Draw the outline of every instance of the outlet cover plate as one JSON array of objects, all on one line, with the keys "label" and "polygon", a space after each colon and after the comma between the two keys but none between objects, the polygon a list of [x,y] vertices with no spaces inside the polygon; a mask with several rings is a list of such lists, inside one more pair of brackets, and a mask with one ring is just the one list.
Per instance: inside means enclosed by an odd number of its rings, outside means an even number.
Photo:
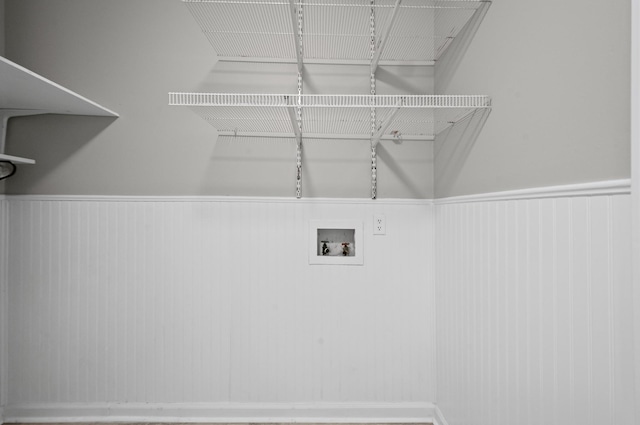
[{"label": "outlet cover plate", "polygon": [[373,224],[373,234],[376,235],[385,235],[386,233],[386,219],[384,215],[382,214],[376,214],[374,215]]}]

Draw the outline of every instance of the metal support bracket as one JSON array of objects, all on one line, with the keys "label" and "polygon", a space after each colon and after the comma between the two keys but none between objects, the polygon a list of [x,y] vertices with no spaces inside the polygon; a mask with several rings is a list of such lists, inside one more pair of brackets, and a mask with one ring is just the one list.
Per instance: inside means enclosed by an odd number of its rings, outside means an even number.
[{"label": "metal support bracket", "polygon": [[9,119],[13,117],[24,116],[39,115],[48,113],[47,111],[41,110],[10,109],[9,109],[0,110],[0,121],[1,125],[0,134],[0,156],[5,160],[9,160],[10,162],[22,164],[35,164],[35,160],[30,159],[10,156],[5,154],[8,125]]},{"label": "metal support bracket", "polygon": [[393,121],[396,115],[401,108],[404,102],[400,100],[396,107],[390,110],[376,131],[372,136],[371,141],[371,195],[372,199],[377,199],[377,146],[384,134]]},{"label": "metal support bracket", "polygon": [[377,158],[376,145],[371,144],[371,199],[377,199]]},{"label": "metal support bracket", "polygon": [[295,2],[297,0],[289,0],[291,16],[294,38],[298,72],[302,74],[303,64],[302,52],[301,43],[301,35],[299,29],[299,25],[298,10],[296,9]]},{"label": "metal support bracket", "polygon": [[298,97],[294,107],[287,108],[291,119],[296,141],[296,198],[301,198],[302,158],[302,102],[303,80],[303,19],[302,0],[298,0],[298,6],[296,9],[296,0],[289,0],[291,21],[292,23],[298,72],[297,83],[297,91]]},{"label": "metal support bracket", "polygon": [[375,75],[381,56],[382,52],[383,52],[396,18],[399,7],[402,0],[396,0],[392,14],[390,19],[380,38],[377,43],[374,56],[371,62],[371,73]]},{"label": "metal support bracket", "polygon": [[299,146],[302,142],[302,135],[297,117],[297,113],[295,109],[298,107],[296,106],[292,107],[288,107],[287,110],[289,114],[294,134],[295,134],[296,142]]},{"label": "metal support bracket", "polygon": [[377,145],[388,128],[391,124],[404,103],[401,99],[396,106],[392,109],[391,109],[378,127],[374,135],[372,136],[371,143],[373,147],[377,146]]},{"label": "metal support bracket", "polygon": [[[300,115],[298,111],[300,107],[299,105],[295,105],[287,108],[290,118],[296,142],[296,197],[301,199],[301,188],[302,166],[302,140],[301,123],[298,118]],[[289,101],[290,97],[285,97]]]}]

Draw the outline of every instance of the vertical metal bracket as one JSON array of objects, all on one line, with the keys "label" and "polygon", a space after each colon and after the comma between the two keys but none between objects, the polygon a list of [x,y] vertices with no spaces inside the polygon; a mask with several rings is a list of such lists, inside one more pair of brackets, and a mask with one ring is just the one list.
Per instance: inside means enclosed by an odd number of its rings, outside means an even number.
[{"label": "vertical metal bracket", "polygon": [[371,145],[371,199],[377,199],[377,154],[376,149],[377,145],[372,144]]},{"label": "vertical metal bracket", "polygon": [[[286,107],[289,114],[296,142],[296,197],[301,199],[301,188],[302,166],[302,134],[301,127],[302,125],[298,118],[301,115],[296,111],[301,107],[297,104],[295,104],[290,107]],[[290,99],[287,95],[286,100]]]},{"label": "vertical metal bracket", "polygon": [[374,144],[374,137],[376,133],[376,101],[375,97],[376,91],[376,85],[375,70],[373,66],[374,59],[376,55],[375,18],[375,0],[370,0],[370,85],[370,107],[371,147],[370,155],[371,171],[371,198],[376,200],[377,194],[377,161],[376,144]]},{"label": "vertical metal bracket", "polygon": [[303,13],[302,0],[298,0],[298,7],[296,8],[295,0],[289,0],[296,52],[298,73],[297,78],[297,101],[295,104],[295,112],[293,108],[288,108],[294,131],[296,138],[296,198],[301,198],[302,160],[302,103],[303,81]]}]

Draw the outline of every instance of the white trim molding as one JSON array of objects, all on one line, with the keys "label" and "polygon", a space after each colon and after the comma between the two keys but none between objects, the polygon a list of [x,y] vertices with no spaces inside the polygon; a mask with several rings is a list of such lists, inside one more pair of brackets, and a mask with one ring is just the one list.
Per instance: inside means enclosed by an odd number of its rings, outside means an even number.
[{"label": "white trim molding", "polygon": [[373,200],[368,198],[304,198],[300,199],[281,197],[248,197],[226,196],[179,196],[169,195],[165,196],[107,195],[0,195],[0,199],[31,201],[125,202],[217,202],[240,203],[277,203],[312,204],[350,204],[373,205],[426,205],[511,200],[536,199],[555,197],[595,196],[631,193],[631,179],[619,179],[586,183],[531,188],[434,199],[416,199],[390,198]]},{"label": "white trim molding", "polygon": [[631,179],[621,179],[619,180],[614,180],[586,183],[525,189],[487,193],[483,194],[460,196],[436,199],[435,203],[439,205],[444,204],[495,201],[534,199],[585,196],[594,196],[624,194],[631,194]]},{"label": "white trim molding", "polygon": [[277,204],[281,203],[304,204],[348,204],[371,205],[433,205],[433,199],[386,198],[373,200],[369,198],[304,198],[300,199],[283,197],[217,196],[186,196],[166,195],[148,196],[126,195],[5,195],[7,200],[33,201],[98,202],[190,202],[245,203],[270,203]]},{"label": "white trim molding", "polygon": [[439,425],[446,425],[446,422],[435,422],[436,408],[433,403],[298,403],[294,404],[276,403],[168,403],[164,404],[140,403],[94,403],[64,404],[35,404],[11,405],[6,408],[4,423],[68,423],[105,422],[220,423],[435,423]]}]

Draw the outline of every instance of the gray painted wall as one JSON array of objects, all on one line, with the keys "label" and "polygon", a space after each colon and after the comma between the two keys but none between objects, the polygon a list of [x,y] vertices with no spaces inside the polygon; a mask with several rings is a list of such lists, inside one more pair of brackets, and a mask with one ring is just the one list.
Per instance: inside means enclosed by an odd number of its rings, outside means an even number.
[{"label": "gray painted wall", "polygon": [[[179,0],[70,0],[53,2],[41,0],[8,0],[7,53],[9,58],[119,113],[119,119],[55,116],[40,116],[14,119],[9,128],[11,153],[37,158],[37,166],[25,167],[8,184],[8,192],[15,194],[214,195],[295,196],[295,147],[289,140],[216,140],[216,130],[187,108],[168,107],[168,91],[196,91],[282,93],[296,93],[296,71],[293,65],[273,65],[216,63],[215,54],[186,8]],[[303,197],[370,197],[370,157],[368,141],[311,141],[304,146]],[[380,197],[429,198],[433,196],[432,142],[406,142],[399,146],[385,141],[380,147],[378,193]],[[305,93],[369,93],[369,66],[336,67],[307,65]],[[379,75],[378,93],[433,93],[433,67],[383,68]]]},{"label": "gray painted wall", "polygon": [[5,8],[4,4],[4,0],[0,0],[0,55],[4,56],[5,40],[5,29],[4,18],[5,14],[4,10]]},{"label": "gray painted wall", "polygon": [[[447,87],[438,90],[451,94],[484,93],[491,95],[493,102],[492,112],[473,146],[451,160],[445,155],[436,157],[436,170],[447,169],[447,179],[437,179],[436,197],[624,178],[630,177],[630,0],[614,0],[604,3],[598,0],[524,1],[496,0],[490,8],[471,45]],[[443,147],[440,139],[434,148],[438,153]],[[443,152],[453,149],[446,146]]]},{"label": "gray painted wall", "polygon": [[[187,108],[167,107],[167,91],[295,92],[295,74],[289,65],[216,64],[214,52],[180,0],[70,0],[53,2],[42,0],[7,0],[6,56],[114,110],[122,116],[116,120],[81,117],[41,116],[14,119],[8,132],[11,153],[37,158],[38,165],[24,168],[7,183],[7,193],[65,194],[294,196],[294,147],[290,141],[216,140],[216,131]],[[450,94],[490,94],[495,107],[475,143],[442,137],[436,144],[437,197],[629,177],[629,49],[630,29],[628,0],[613,0],[605,6],[595,0],[496,1],[491,7],[455,74],[441,91]],[[369,197],[369,142],[315,141],[305,145],[303,196]],[[380,148],[379,197],[430,198],[434,193],[434,164],[432,143],[383,143]],[[308,67],[306,93],[367,93],[367,67]],[[433,93],[433,70],[417,67],[382,70],[379,93]]]}]

